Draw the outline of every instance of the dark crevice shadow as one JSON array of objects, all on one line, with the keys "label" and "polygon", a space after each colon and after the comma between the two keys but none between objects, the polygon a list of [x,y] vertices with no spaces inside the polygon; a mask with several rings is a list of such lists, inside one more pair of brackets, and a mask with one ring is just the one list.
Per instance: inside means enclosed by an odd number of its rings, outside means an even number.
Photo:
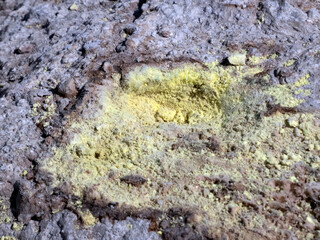
[{"label": "dark crevice shadow", "polygon": [[8,89],[0,89],[0,98],[5,97],[7,95]]},{"label": "dark crevice shadow", "polygon": [[138,8],[134,11],[134,14],[133,14],[135,18],[134,21],[137,19],[143,14],[142,5],[146,3],[148,1],[146,0],[139,0],[138,4]]},{"label": "dark crevice shadow", "polygon": [[15,218],[19,218],[18,217],[20,213],[19,208],[20,207],[19,204],[21,196],[19,192],[20,185],[19,182],[16,182],[13,187],[14,187],[14,189],[10,198],[10,208],[12,213]]},{"label": "dark crevice shadow", "polygon": [[228,59],[229,58],[224,58],[220,63],[220,65],[224,66],[228,66],[232,65],[232,63],[231,65]]}]

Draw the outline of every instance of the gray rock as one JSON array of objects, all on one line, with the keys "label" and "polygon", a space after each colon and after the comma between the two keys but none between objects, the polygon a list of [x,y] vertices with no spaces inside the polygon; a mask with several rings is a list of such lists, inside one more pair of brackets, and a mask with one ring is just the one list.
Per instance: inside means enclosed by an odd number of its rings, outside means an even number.
[{"label": "gray rock", "polygon": [[116,221],[112,223],[106,218],[94,226],[84,229],[76,230],[77,216],[69,211],[64,210],[64,211],[54,214],[51,219],[41,221],[40,223],[31,220],[22,230],[20,234],[20,239],[24,239],[28,240],[35,239],[37,240],[48,239],[62,240],[67,239],[88,240],[92,239],[99,240],[134,240],[138,239],[153,240],[157,240],[161,238],[154,232],[148,232],[149,221],[145,220],[128,218],[123,221]]}]

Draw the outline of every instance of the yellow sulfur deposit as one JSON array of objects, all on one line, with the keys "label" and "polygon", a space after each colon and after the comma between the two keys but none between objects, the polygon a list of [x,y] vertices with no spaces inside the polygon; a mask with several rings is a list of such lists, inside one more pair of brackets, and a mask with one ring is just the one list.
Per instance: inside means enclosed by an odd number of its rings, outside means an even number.
[{"label": "yellow sulfur deposit", "polygon": [[267,56],[253,56],[249,57],[249,62],[252,64],[259,64],[266,60],[267,60]]},{"label": "yellow sulfur deposit", "polygon": [[[186,149],[181,149],[177,152],[171,150],[171,145],[175,143],[178,134],[187,134],[194,129],[210,135],[220,128],[222,118],[226,102],[236,106],[241,102],[241,95],[234,94],[231,99],[226,93],[231,85],[241,82],[245,76],[256,74],[260,69],[247,69],[243,67],[231,67],[225,69],[214,64],[208,64],[208,69],[193,65],[189,65],[170,70],[151,67],[138,67],[126,75],[126,86],[124,90],[119,89],[117,93],[100,92],[99,100],[102,110],[93,112],[91,117],[73,124],[70,131],[75,132],[75,136],[66,149],[58,149],[52,161],[48,161],[43,168],[47,169],[55,175],[55,186],[64,181],[73,183],[75,194],[81,196],[84,189],[100,183],[96,190],[102,194],[100,197],[117,197],[118,202],[128,202],[132,205],[139,206],[149,206],[154,204],[152,200],[157,194],[157,190],[150,191],[148,185],[154,182],[159,186],[176,178],[181,179],[188,179],[187,175],[194,175],[189,171],[200,171],[199,174],[210,174],[212,167],[202,160],[194,162],[191,156],[195,154]],[[119,182],[119,177],[112,180],[108,176],[120,176],[132,173],[139,174],[150,180],[146,186],[136,189]],[[206,158],[215,156],[211,151],[207,151]],[[179,197],[172,202],[180,201],[184,202],[183,198]],[[174,185],[171,189],[180,189],[179,185]],[[185,170],[181,170],[181,166],[185,166]]]},{"label": "yellow sulfur deposit", "polygon": [[89,210],[85,210],[83,213],[81,210],[80,215],[85,227],[89,227],[95,224],[96,222],[97,224],[97,221]]},{"label": "yellow sulfur deposit", "polygon": [[[138,114],[144,114],[155,117],[151,121],[175,122],[180,124],[189,123],[206,122],[221,117],[221,97],[226,91],[231,82],[237,80],[230,78],[230,73],[216,70],[200,71],[195,67],[190,66],[176,69],[169,72],[164,72],[157,68],[147,67],[138,68],[128,74],[127,79],[127,96],[130,107],[137,110]],[[140,116],[142,120],[145,117]]]},{"label": "yellow sulfur deposit", "polygon": [[291,59],[287,61],[282,64],[282,67],[288,67],[292,66],[295,62],[295,60],[293,59]]},{"label": "yellow sulfur deposit", "polygon": [[[315,115],[298,113],[293,121],[290,114],[276,113],[269,117],[257,118],[257,114],[266,111],[265,100],[271,96],[286,106],[297,105],[301,99],[294,100],[293,92],[307,83],[308,75],[301,77],[297,83],[289,86],[283,85],[268,87],[264,90],[247,83],[246,79],[254,76],[263,70],[246,66],[235,66],[223,67],[213,63],[204,67],[190,64],[171,69],[163,67],[141,66],[135,68],[124,76],[123,86],[114,78],[114,90],[101,89],[94,105],[90,105],[83,119],[74,122],[68,131],[73,137],[66,147],[56,149],[55,156],[43,162],[41,168],[51,173],[54,178],[53,186],[58,186],[64,183],[71,183],[73,194],[81,198],[86,192],[86,199],[90,198],[116,202],[142,208],[150,207],[163,210],[176,206],[196,208],[205,213],[198,221],[222,222],[218,219],[229,216],[228,202],[238,205],[236,213],[246,212],[246,208],[240,202],[236,202],[228,195],[218,201],[215,192],[223,188],[210,177],[228,176],[235,182],[241,182],[247,190],[242,193],[244,198],[255,201],[256,193],[263,190],[270,191],[269,186],[262,184],[266,178],[277,177],[277,169],[287,169],[296,162],[303,161],[315,164],[315,160],[310,160],[310,154],[314,149],[306,151],[306,147],[315,146],[319,143],[316,137],[320,132],[319,127],[314,127]],[[139,187],[120,181],[126,175],[138,175],[147,180]],[[89,212],[84,212],[83,221],[89,226],[96,221]],[[225,227],[231,227],[240,221],[231,218],[223,223]],[[266,219],[259,217],[256,221],[251,223],[253,228],[261,225]],[[296,141],[297,132],[308,139],[308,145],[302,141]],[[212,139],[219,143],[217,148]],[[251,184],[260,181],[261,185]],[[264,166],[261,171],[257,166]],[[289,98],[283,100],[284,95]]]},{"label": "yellow sulfur deposit", "polygon": [[268,89],[266,93],[272,96],[277,100],[275,101],[283,106],[292,107],[293,107],[297,106],[305,101],[304,100],[304,99],[294,96],[300,94],[305,96],[309,96],[311,94],[310,90],[300,88],[302,87],[309,84],[308,80],[310,76],[309,74],[306,74],[296,81],[295,83],[291,84],[277,85]]}]

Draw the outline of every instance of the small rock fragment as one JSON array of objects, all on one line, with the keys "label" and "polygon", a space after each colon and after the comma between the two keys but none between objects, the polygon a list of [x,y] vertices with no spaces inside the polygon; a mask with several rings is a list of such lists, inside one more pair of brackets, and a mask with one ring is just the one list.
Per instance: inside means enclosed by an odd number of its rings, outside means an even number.
[{"label": "small rock fragment", "polygon": [[172,182],[168,182],[166,183],[162,183],[162,189],[163,187],[162,191],[162,195],[166,195],[172,186],[174,184]]},{"label": "small rock fragment", "polygon": [[65,98],[61,99],[60,99],[57,101],[58,105],[59,111],[62,111],[60,112],[64,111],[70,102],[70,100]]},{"label": "small rock fragment", "polygon": [[162,121],[168,122],[173,121],[174,118],[176,114],[176,111],[173,109],[166,107],[161,107],[158,111],[158,120],[164,120]]},{"label": "small rock fragment", "polygon": [[311,8],[311,9],[307,11],[307,13],[308,17],[312,19],[315,18],[317,21],[319,18],[319,12],[317,8]]},{"label": "small rock fragment", "polygon": [[33,50],[33,45],[29,44],[25,44],[21,46],[20,47],[15,49],[14,52],[14,54],[22,54],[31,53]]},{"label": "small rock fragment", "polygon": [[70,98],[68,97],[73,97],[77,95],[78,91],[77,91],[75,83],[73,79],[69,79],[62,82],[58,85],[58,89],[57,89],[60,94],[65,97]]},{"label": "small rock fragment", "polygon": [[312,217],[308,216],[305,221],[305,225],[308,229],[313,230],[314,230],[315,226],[316,226],[316,222],[315,221]]},{"label": "small rock fragment", "polygon": [[209,137],[208,139],[208,143],[206,144],[207,148],[208,148],[214,152],[215,152],[220,150],[220,145],[218,141],[213,137]]},{"label": "small rock fragment", "polygon": [[231,55],[228,59],[229,63],[236,66],[241,66],[246,65],[246,54],[242,53],[235,53]]},{"label": "small rock fragment", "polygon": [[161,30],[163,31],[159,31],[158,33],[161,37],[165,38],[169,38],[172,34],[170,31],[166,30]]},{"label": "small rock fragment", "polygon": [[147,180],[141,176],[137,175],[129,175],[125,176],[120,179],[121,181],[134,186],[140,186],[146,183]]},{"label": "small rock fragment", "polygon": [[73,3],[70,7],[69,9],[73,11],[76,11],[80,8],[75,4],[77,3]]},{"label": "small rock fragment", "polygon": [[103,71],[107,73],[112,73],[114,71],[113,67],[111,63],[107,61],[105,61],[102,66]]},{"label": "small rock fragment", "polygon": [[266,164],[272,166],[277,166],[279,162],[275,157],[271,156],[272,157],[268,157],[265,161]]},{"label": "small rock fragment", "polygon": [[192,224],[195,223],[200,223],[202,220],[202,216],[200,214],[196,213],[193,213],[189,215],[186,220],[188,221],[186,222]]},{"label": "small rock fragment", "polygon": [[295,117],[291,117],[286,120],[287,125],[293,128],[295,128],[299,126],[299,122]]},{"label": "small rock fragment", "polygon": [[165,229],[169,227],[170,226],[170,222],[167,220],[165,219],[160,222],[160,227],[163,229]]},{"label": "small rock fragment", "polygon": [[230,203],[227,207],[228,208],[228,212],[232,215],[235,216],[238,212],[240,209],[238,205],[234,203]]},{"label": "small rock fragment", "polygon": [[289,179],[290,181],[294,183],[298,183],[298,179],[294,176],[290,176]]},{"label": "small rock fragment", "polygon": [[77,146],[75,150],[76,150],[76,152],[77,156],[81,157],[85,156],[90,155],[90,151],[88,147],[87,149],[87,147],[83,145],[78,145],[80,146]]},{"label": "small rock fragment", "polygon": [[49,90],[45,89],[40,89],[36,91],[38,97],[42,97],[47,96],[53,95],[52,94]]},{"label": "small rock fragment", "polygon": [[292,162],[291,164],[291,161],[287,160],[283,160],[279,163],[283,166],[291,166]]},{"label": "small rock fragment", "polygon": [[313,151],[315,149],[315,145],[312,143],[311,143],[307,146],[306,150],[311,151]]},{"label": "small rock fragment", "polygon": [[203,192],[203,196],[206,198],[208,198],[210,193],[209,189],[205,188],[204,188]]},{"label": "small rock fragment", "polygon": [[296,128],[294,128],[294,136],[297,137],[302,137],[302,133],[300,129]]}]

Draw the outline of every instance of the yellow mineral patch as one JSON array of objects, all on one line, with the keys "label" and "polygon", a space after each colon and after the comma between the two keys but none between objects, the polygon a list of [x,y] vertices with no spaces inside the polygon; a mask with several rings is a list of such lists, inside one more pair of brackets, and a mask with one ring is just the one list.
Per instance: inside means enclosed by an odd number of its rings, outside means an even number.
[{"label": "yellow mineral patch", "polygon": [[34,119],[34,120],[37,124],[45,120],[44,125],[49,125],[49,122],[47,122],[51,119],[55,112],[55,106],[53,103],[53,97],[48,95],[42,104],[38,102],[33,104],[31,109],[30,114]]},{"label": "yellow mineral patch", "polygon": [[310,85],[309,81],[307,80],[310,78],[310,74],[309,73],[305,75],[300,78],[299,80],[295,82],[293,86],[296,88],[298,88],[306,85]]},{"label": "yellow mineral patch", "polygon": [[[230,219],[224,222],[224,227],[231,228],[240,221],[228,217],[231,210],[233,215],[244,214],[247,210],[246,201],[259,202],[258,192],[274,191],[264,182],[269,178],[281,177],[281,170],[288,170],[292,164],[301,161],[312,166],[318,161],[311,157],[319,143],[320,127],[315,124],[317,118],[314,114],[298,113],[294,115],[277,113],[268,117],[257,118],[257,113],[266,111],[265,100],[272,96],[284,106],[295,106],[302,101],[293,96],[294,91],[305,85],[309,76],[301,77],[296,84],[269,87],[264,90],[248,84],[245,78],[251,77],[263,70],[246,66],[233,66],[223,67],[213,63],[204,68],[196,65],[188,65],[171,69],[163,67],[141,66],[134,69],[123,77],[124,82],[121,86],[114,77],[114,90],[101,89],[95,107],[91,107],[83,118],[74,122],[68,131],[73,137],[66,147],[57,148],[53,157],[44,161],[41,168],[52,173],[54,181],[53,185],[58,186],[66,182],[71,183],[73,194],[81,198],[86,192],[86,199],[105,200],[142,208],[149,207],[164,210],[177,206],[196,208],[202,213],[201,220],[217,224],[222,219]],[[223,189],[223,185],[213,180],[222,176],[226,176],[236,182],[242,183],[244,190],[237,190],[243,201],[239,201],[228,195],[219,200],[216,193]],[[129,175],[139,175],[147,181],[139,187],[126,182],[122,182],[121,178]],[[266,219],[256,216],[250,224],[251,228],[260,227]],[[82,218],[89,226],[96,221],[87,211]],[[299,138],[308,139],[307,143]]]},{"label": "yellow mineral patch", "polygon": [[[192,66],[175,69],[169,72],[160,71],[160,69],[148,67],[137,68],[127,76],[128,81],[127,85],[128,101],[131,107],[139,110],[139,114],[146,114],[146,118],[155,117],[155,119],[151,119],[151,123],[155,121],[174,122],[183,124],[184,123],[208,122],[221,116],[221,95],[223,95],[232,81],[237,81],[230,77],[230,73],[216,70],[202,71]],[[145,117],[140,115],[141,119]]]},{"label": "yellow mineral patch", "polygon": [[85,227],[89,227],[95,224],[97,221],[90,211],[89,210],[85,210],[84,212],[81,211],[80,213],[82,221],[83,221]]},{"label": "yellow mineral patch", "polygon": [[269,58],[273,60],[279,56],[275,53],[269,56]]},{"label": "yellow mineral patch", "polygon": [[295,62],[295,60],[293,59],[291,59],[287,61],[282,64],[282,67],[288,67],[292,66]]},{"label": "yellow mineral patch", "polygon": [[23,229],[24,225],[23,223],[18,223],[14,222],[12,225],[12,230],[17,231],[21,231]]},{"label": "yellow mineral patch", "polygon": [[10,223],[8,222],[12,221],[11,216],[10,207],[10,203],[9,199],[2,198],[0,195],[0,224],[6,223]]},{"label": "yellow mineral patch", "polygon": [[304,99],[298,98],[296,95],[300,94],[306,96],[312,95],[309,89],[302,89],[300,88],[306,85],[310,85],[308,80],[310,76],[308,73],[297,80],[295,83],[291,84],[286,84],[280,85],[280,84],[270,88],[266,91],[266,93],[274,97],[277,103],[281,104],[283,106],[290,107],[294,107],[304,102]]},{"label": "yellow mineral patch", "polygon": [[274,87],[269,89],[268,92],[269,94],[275,98],[277,104],[278,103],[282,105],[283,106],[290,107],[294,107],[304,102],[304,100],[303,99],[299,99],[293,96],[293,94],[292,87],[289,85],[278,85]]},{"label": "yellow mineral patch", "polygon": [[252,56],[250,57],[249,58],[249,62],[252,64],[256,65],[261,63],[266,60],[267,60],[267,56]]}]

